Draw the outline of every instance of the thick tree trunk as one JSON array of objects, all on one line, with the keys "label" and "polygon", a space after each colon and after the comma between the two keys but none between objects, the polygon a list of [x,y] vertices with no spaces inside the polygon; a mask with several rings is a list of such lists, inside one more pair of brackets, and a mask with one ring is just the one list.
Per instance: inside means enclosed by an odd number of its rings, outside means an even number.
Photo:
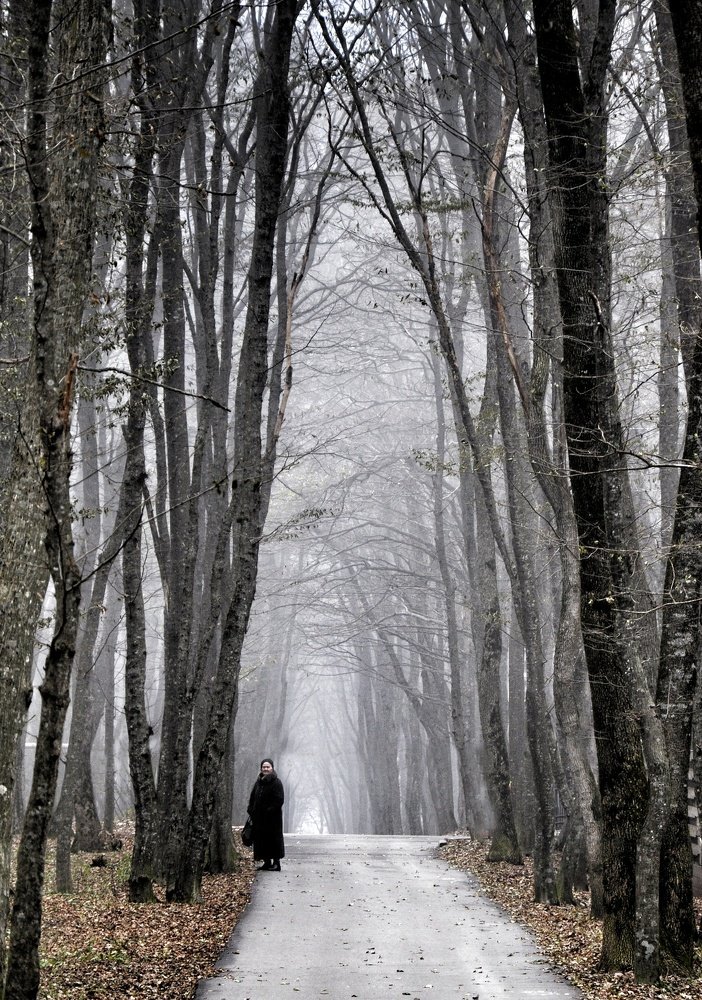
[{"label": "thick tree trunk", "polygon": [[16,359],[15,364],[7,364],[0,372],[0,530],[4,530],[4,521],[8,492],[12,484],[12,463],[16,436],[21,423],[21,408],[16,403],[23,398],[27,377],[26,358],[28,354],[28,331],[30,324],[27,307],[29,296],[29,262],[28,241],[30,221],[26,178],[22,169],[17,138],[23,132],[25,104],[25,79],[20,68],[25,66],[27,35],[27,4],[22,0],[11,0],[2,7],[3,52],[0,56],[0,102],[5,110],[6,125],[0,138],[0,309],[2,324],[0,331],[0,352],[5,359]]},{"label": "thick tree trunk", "polygon": [[[660,758],[659,723],[652,710],[637,612],[649,609],[635,534],[627,473],[622,464],[622,436],[609,325],[610,273],[607,233],[607,195],[600,178],[606,176],[604,84],[614,24],[614,2],[601,3],[592,56],[583,86],[579,72],[576,34],[569,2],[537,2],[534,7],[539,67],[548,132],[557,273],[564,332],[564,405],[573,495],[580,542],[581,624],[590,680],[598,751],[603,823],[604,910],[602,968],[609,969],[632,966],[637,952],[635,928],[636,847],[647,809],[648,791],[642,744],[649,773],[658,773],[665,764]],[[658,886],[649,881],[644,894],[650,899]],[[657,939],[657,928],[650,927],[649,939]],[[656,642],[648,639],[648,656]]]},{"label": "thick tree trunk", "polygon": [[185,501],[190,491],[190,454],[185,402],[185,319],[183,309],[183,255],[180,210],[180,177],[186,124],[178,113],[166,115],[161,127],[172,143],[162,160],[160,174],[160,242],[163,276],[162,280],[164,355],[169,372],[164,393],[164,425],[166,429],[169,511],[169,537],[167,572],[164,587],[166,598],[164,613],[165,698],[161,732],[158,790],[161,852],[165,874],[172,872],[182,839],[187,812],[187,789],[192,710],[187,683],[190,634],[193,617],[193,576],[197,538],[188,522]]},{"label": "thick tree trunk", "polygon": [[694,696],[697,680],[700,627],[700,601],[702,593],[702,562],[699,551],[699,539],[702,528],[702,478],[699,471],[702,463],[702,351],[696,345],[693,357],[698,374],[689,381],[690,399],[686,437],[675,511],[675,518],[665,581],[663,623],[657,695],[658,710],[663,720],[670,771],[664,774],[666,815],[657,816],[660,854],[660,944],[684,968],[692,970],[695,927],[692,892],[692,860],[688,824],[688,773],[691,745]]},{"label": "thick tree trunk", "polygon": [[21,831],[25,810],[25,783],[24,776],[26,753],[26,724],[20,732],[17,742],[15,773],[15,784],[13,794],[13,820],[12,825],[13,833]]},{"label": "thick tree trunk", "polygon": [[[5,977],[6,944],[10,905],[10,873],[17,748],[32,695],[31,668],[36,627],[49,578],[44,547],[45,525],[43,503],[34,461],[38,445],[38,413],[36,407],[17,404],[31,395],[32,387],[25,363],[3,372],[0,423],[0,699],[0,787],[5,790],[0,797],[0,990]],[[28,256],[26,245],[13,238],[12,233],[26,237],[29,227],[25,180],[19,178],[14,167],[17,155],[8,142],[12,129],[7,128],[0,143],[3,170],[0,175],[1,219],[3,226],[0,234],[2,325],[0,344],[9,357],[25,358],[28,352]],[[29,4],[16,0],[7,6],[2,61],[2,95],[4,105],[21,107],[25,94],[19,69],[26,57]],[[22,125],[17,121],[19,135]]]},{"label": "thick tree trunk", "polygon": [[514,376],[521,393],[527,419],[529,456],[535,473],[554,514],[558,534],[561,569],[561,601],[554,654],[554,692],[556,713],[563,736],[566,772],[575,784],[567,802],[569,811],[582,817],[587,846],[593,916],[602,916],[602,889],[599,791],[587,755],[586,727],[576,688],[576,669],[582,655],[577,525],[564,460],[566,442],[556,437],[551,454],[549,449],[545,410],[546,393],[550,371],[554,387],[555,407],[560,410],[562,382],[561,318],[556,280],[552,224],[547,195],[546,164],[546,132],[533,36],[529,35],[520,8],[510,0],[503,2],[509,31],[509,47],[515,62],[515,79],[521,123],[525,137],[524,156],[529,206],[530,236],[529,251],[534,291],[534,353],[528,388],[516,370]]},{"label": "thick tree trunk", "polygon": [[[657,694],[658,709],[663,720],[670,767],[670,814],[662,832],[660,904],[661,945],[685,968],[692,968],[695,931],[691,879],[691,856],[687,819],[687,790],[694,700],[698,673],[702,568],[698,545],[702,504],[701,448],[702,420],[702,357],[699,250],[702,245],[702,77],[696,52],[702,36],[702,17],[697,6],[684,1],[670,7],[677,51],[677,68],[667,13],[660,4],[656,12],[661,48],[666,57],[663,79],[671,148],[684,165],[687,159],[687,137],[694,182],[694,202],[691,196],[686,169],[674,162],[668,176],[671,197],[675,285],[688,399],[687,426],[664,589],[663,624]],[[692,247],[689,235],[696,201],[697,215],[697,245]],[[686,137],[679,121],[683,104],[687,125]]]},{"label": "thick tree trunk", "polygon": [[206,864],[206,871],[217,874],[231,872],[236,869],[237,857],[232,831],[234,744],[234,726],[231,725],[227,749],[223,759],[221,778],[216,799],[211,832],[208,845]]}]

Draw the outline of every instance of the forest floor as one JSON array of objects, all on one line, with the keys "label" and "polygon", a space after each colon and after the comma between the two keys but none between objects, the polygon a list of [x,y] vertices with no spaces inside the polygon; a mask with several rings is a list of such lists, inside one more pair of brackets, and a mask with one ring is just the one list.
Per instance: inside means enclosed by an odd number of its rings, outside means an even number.
[{"label": "forest floor", "polygon": [[[529,857],[522,866],[487,862],[488,845],[463,839],[451,839],[440,851],[440,855],[453,866],[472,873],[479,882],[482,893],[501,905],[515,921],[531,930],[541,949],[555,968],[580,989],[589,1000],[702,1000],[702,946],[696,949],[696,976],[691,978],[669,975],[657,986],[636,985],[632,973],[601,973],[597,968],[601,945],[601,923],[589,916],[589,894],[577,894],[578,906],[550,906],[533,903],[533,866]],[[702,902],[697,900],[698,920],[702,914]]]},{"label": "forest floor", "polygon": [[249,850],[242,852],[237,873],[203,878],[203,902],[195,905],[172,905],[161,900],[153,905],[128,903],[127,894],[131,842],[125,835],[123,850],[101,854],[107,864],[93,867],[94,854],[73,854],[74,893],[60,896],[53,888],[53,852],[49,853],[42,923],[40,1000],[192,1000],[198,980],[210,974],[249,898],[254,869]]},{"label": "forest floor", "polygon": [[[239,871],[229,875],[205,877],[201,905],[129,904],[126,893],[131,844],[126,836],[122,851],[104,853],[105,866],[93,867],[93,854],[73,856],[74,893],[60,896],[53,889],[53,857],[49,857],[43,910],[41,1000],[186,1000],[192,1000],[198,980],[212,973],[215,964],[250,897],[254,868],[249,851],[242,851]],[[636,986],[632,974],[604,974],[597,971],[601,937],[600,924],[589,916],[587,894],[580,894],[577,907],[550,907],[533,903],[531,859],[521,867],[486,862],[487,845],[454,838],[439,852],[452,866],[473,872],[484,894],[501,905],[514,920],[529,927],[551,963],[592,1000],[702,1000],[702,950],[698,949],[697,978],[668,977],[659,987]]]}]

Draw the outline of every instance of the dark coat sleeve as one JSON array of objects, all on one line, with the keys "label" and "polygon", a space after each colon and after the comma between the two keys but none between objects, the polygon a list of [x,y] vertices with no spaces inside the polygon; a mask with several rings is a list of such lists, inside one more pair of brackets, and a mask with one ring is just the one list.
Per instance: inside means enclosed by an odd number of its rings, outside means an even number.
[{"label": "dark coat sleeve", "polygon": [[273,782],[270,790],[267,796],[267,810],[272,813],[275,810],[281,809],[284,803],[284,789],[281,781],[276,777]]}]

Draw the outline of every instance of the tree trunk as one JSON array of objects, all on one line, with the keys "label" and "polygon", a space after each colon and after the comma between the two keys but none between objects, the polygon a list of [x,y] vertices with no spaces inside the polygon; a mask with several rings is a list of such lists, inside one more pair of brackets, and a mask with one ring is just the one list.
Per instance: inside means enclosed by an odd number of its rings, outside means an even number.
[{"label": "tree trunk", "polygon": [[[19,741],[32,697],[31,669],[36,628],[49,578],[44,547],[45,526],[43,500],[33,459],[38,448],[38,409],[16,403],[32,392],[31,377],[24,363],[3,372],[0,408],[0,664],[0,787],[6,790],[0,797],[0,991],[5,980],[7,931],[10,911],[11,857],[16,768]],[[0,175],[1,216],[0,249],[3,255],[1,284],[3,328],[0,337],[0,344],[10,357],[24,358],[28,354],[29,300],[28,252],[24,241],[29,230],[26,182],[13,167],[17,156],[8,141],[13,127],[5,128],[0,144],[2,167]],[[26,57],[29,29],[28,6],[23,0],[15,0],[7,5],[1,86],[3,105],[20,107],[27,96],[19,69]],[[22,122],[16,121],[17,133],[22,135]],[[20,249],[13,233],[23,238]]]},{"label": "tree trunk", "polygon": [[476,761],[472,758],[465,720],[465,708],[463,688],[463,667],[460,661],[460,655],[455,593],[456,589],[447,557],[444,518],[444,497],[443,486],[445,457],[445,424],[439,363],[439,359],[432,353],[431,361],[434,379],[434,393],[437,416],[437,456],[436,469],[433,475],[433,499],[435,544],[443,588],[447,635],[447,646],[449,663],[452,734],[459,762],[459,772],[464,802],[467,829],[475,836],[477,832],[475,797],[475,783]]},{"label": "tree trunk", "polygon": [[[660,904],[661,945],[684,967],[692,969],[695,930],[691,878],[691,856],[687,818],[687,793],[693,712],[699,659],[700,603],[702,592],[702,564],[695,538],[699,538],[702,489],[700,438],[702,431],[702,365],[699,249],[702,245],[702,79],[695,51],[702,37],[702,18],[696,5],[684,2],[670,7],[677,51],[678,76],[667,11],[659,4],[656,13],[661,49],[666,58],[663,76],[671,149],[683,165],[687,159],[687,143],[679,118],[684,104],[695,197],[693,202],[686,169],[676,161],[668,174],[672,205],[674,274],[688,401],[687,424],[664,589],[663,624],[657,694],[658,709],[663,720],[670,767],[670,813],[662,833]],[[696,200],[697,216],[697,247],[689,243]]]},{"label": "tree trunk", "polygon": [[561,601],[554,654],[554,690],[556,713],[563,736],[566,771],[575,785],[567,801],[569,811],[582,817],[587,845],[593,915],[602,916],[602,892],[599,794],[587,755],[586,727],[576,688],[576,666],[582,658],[582,641],[580,629],[580,591],[577,524],[565,466],[565,439],[557,434],[551,454],[548,444],[545,403],[549,372],[553,383],[557,426],[561,425],[562,356],[561,321],[555,270],[553,234],[546,184],[546,132],[533,36],[528,34],[521,10],[510,0],[503,2],[509,31],[509,47],[515,63],[515,79],[521,123],[525,137],[524,156],[529,206],[530,241],[529,251],[534,291],[534,353],[528,389],[517,370],[515,376],[527,417],[529,455],[534,472],[555,516],[561,566]]},{"label": "tree trunk", "polygon": [[186,124],[176,112],[165,116],[162,129],[172,142],[161,162],[159,193],[160,238],[162,273],[164,358],[169,367],[164,396],[164,425],[166,429],[169,511],[168,554],[164,590],[166,597],[164,613],[165,698],[161,732],[158,790],[160,831],[159,838],[164,872],[170,880],[182,839],[187,813],[187,788],[192,711],[192,701],[188,694],[188,664],[190,636],[193,618],[193,578],[197,537],[188,521],[185,501],[190,492],[190,461],[184,390],[185,386],[185,320],[183,310],[183,255],[180,210],[180,177]]},{"label": "tree trunk", "polygon": [[33,6],[28,56],[30,107],[27,146],[32,196],[32,249],[34,292],[34,316],[30,362],[33,404],[38,414],[38,450],[33,459],[42,470],[46,548],[56,596],[56,620],[41,687],[42,707],[32,787],[18,854],[17,878],[12,916],[5,996],[14,1000],[35,998],[39,985],[39,947],[46,838],[55,795],[59,759],[78,625],[80,574],[74,558],[69,484],[71,467],[70,425],[80,326],[89,284],[96,216],[98,166],[103,133],[100,75],[95,76],[89,94],[81,84],[68,86],[55,101],[53,142],[64,147],[49,166],[47,126],[49,85],[55,71],[72,80],[77,65],[102,66],[106,49],[105,6],[95,0],[87,0],[65,11],[57,44],[59,65],[51,68],[49,42],[52,3],[42,0]]},{"label": "tree trunk", "polygon": [[516,614],[513,609],[510,623],[509,654],[509,729],[508,751],[509,759],[509,771],[511,775],[515,822],[521,847],[528,854],[533,850],[533,806],[532,779],[526,735],[525,649],[520,635]]},{"label": "tree trunk", "polygon": [[[56,813],[57,841],[57,891],[72,892],[69,851],[95,851],[101,848],[101,825],[97,813],[92,779],[91,750],[100,717],[95,718],[94,701],[96,682],[94,671],[95,650],[111,563],[117,552],[117,541],[100,551],[102,518],[99,486],[97,436],[95,432],[96,408],[90,391],[94,388],[86,372],[85,381],[86,398],[80,398],[78,406],[78,424],[82,444],[81,457],[84,521],[83,557],[81,561],[81,573],[89,580],[81,587],[81,604],[88,607],[83,616],[78,648],[69,741],[60,800]],[[74,815],[76,820],[75,839],[72,843],[72,826]],[[109,521],[105,526],[108,533],[112,525]]]},{"label": "tree trunk", "polygon": [[[100,674],[104,699],[104,727],[103,750],[104,755],[103,828],[108,833],[113,833],[115,820],[115,655],[120,614],[120,607],[114,597],[110,602],[106,619],[105,635],[100,662]],[[119,589],[119,584],[115,582],[115,589]],[[121,579],[121,572],[115,574]]]},{"label": "tree trunk", "polygon": [[478,667],[478,689],[481,726],[486,752],[486,781],[488,785],[490,801],[495,814],[495,823],[488,860],[521,864],[522,858],[515,826],[511,794],[508,752],[502,721],[499,676],[502,644],[499,597],[497,586],[495,545],[487,527],[482,501],[479,492],[476,497],[478,564],[477,592],[480,602],[477,612],[481,617],[483,634]]},{"label": "tree trunk", "polygon": [[[623,453],[609,325],[610,273],[607,234],[607,195],[600,179],[606,175],[604,85],[614,23],[614,3],[601,3],[596,38],[584,88],[579,75],[576,35],[569,4],[537,1],[534,8],[540,76],[548,131],[557,272],[564,331],[564,401],[573,494],[580,541],[581,621],[591,687],[598,751],[603,820],[604,915],[602,965],[605,970],[632,966],[635,956],[636,846],[647,808],[648,790],[641,743],[646,748],[648,773],[658,772],[665,762],[647,755],[660,752],[659,723],[652,708],[644,658],[655,642],[642,655],[643,641],[636,613],[649,608],[631,510],[628,477],[621,458]],[[649,899],[658,887],[648,884],[646,894]],[[657,928],[651,927],[649,938],[657,938]]]},{"label": "tree trunk", "polygon": [[[153,885],[157,862],[157,798],[150,744],[151,733],[145,703],[146,657],[145,617],[142,584],[142,499],[146,475],[144,451],[145,410],[147,405],[141,383],[134,378],[130,386],[127,418],[123,429],[126,457],[117,521],[123,533],[122,578],[125,601],[126,652],[125,657],[125,714],[127,729],[129,765],[135,804],[135,831],[129,882],[129,897],[132,902],[154,901]],[[131,372],[138,377],[146,363],[146,346],[152,309],[150,286],[145,286],[143,247],[146,232],[150,174],[155,142],[154,126],[142,108],[142,118],[134,156],[134,170],[129,183],[126,214],[126,279],[125,300],[126,344]],[[145,46],[153,45],[156,34],[154,19],[143,16],[138,23],[140,43]],[[132,69],[135,89],[139,93],[142,80],[140,64],[136,59]]]},{"label": "tree trunk", "polygon": [[178,867],[173,898],[185,901],[199,897],[206,848],[210,833],[218,770],[226,749],[229,727],[236,699],[242,648],[255,591],[261,524],[261,425],[268,364],[267,353],[271,282],[273,273],[275,232],[282,191],[289,119],[288,68],[297,3],[293,0],[277,3],[262,58],[255,99],[257,109],[256,176],[256,218],[248,285],[249,295],[235,399],[235,429],[233,495],[235,533],[233,594],[224,624],[218,672],[213,685],[206,736],[197,759],[187,832]]},{"label": "tree trunk", "polygon": [[[145,617],[142,586],[142,492],[146,474],[144,456],[144,408],[141,391],[135,381],[130,391],[129,410],[124,432],[127,455],[118,523],[124,524],[125,539],[122,556],[122,575],[125,598],[126,653],[125,662],[125,711],[128,739],[129,763],[135,802],[135,834],[129,883],[130,901],[135,902],[153,901],[152,881],[156,873],[157,800],[150,746],[151,732],[147,717],[144,696],[146,677],[146,656]],[[136,232],[127,246],[127,318],[129,323],[128,348],[132,370],[138,372],[142,366],[143,352],[140,342],[143,332],[140,316],[141,300],[141,272],[139,230],[135,225]],[[139,214],[136,187],[143,182],[136,176],[133,183],[132,221]]]},{"label": "tree trunk", "polygon": [[234,743],[234,726],[231,724],[226,753],[223,760],[221,780],[218,787],[211,832],[207,851],[206,870],[215,874],[232,872],[236,869],[237,857],[232,831]]}]

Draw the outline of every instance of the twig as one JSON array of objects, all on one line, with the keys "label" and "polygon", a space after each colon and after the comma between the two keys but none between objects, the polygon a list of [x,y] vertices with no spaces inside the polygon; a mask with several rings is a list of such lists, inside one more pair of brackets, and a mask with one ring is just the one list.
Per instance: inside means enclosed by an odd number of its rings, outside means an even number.
[{"label": "twig", "polygon": [[95,368],[83,365],[79,365],[79,370],[100,374],[107,372],[111,372],[117,374],[159,387],[167,391],[171,391],[208,402],[226,412],[230,412],[230,409],[211,397],[194,392],[167,385],[156,380],[114,367],[110,366],[99,368]]}]

